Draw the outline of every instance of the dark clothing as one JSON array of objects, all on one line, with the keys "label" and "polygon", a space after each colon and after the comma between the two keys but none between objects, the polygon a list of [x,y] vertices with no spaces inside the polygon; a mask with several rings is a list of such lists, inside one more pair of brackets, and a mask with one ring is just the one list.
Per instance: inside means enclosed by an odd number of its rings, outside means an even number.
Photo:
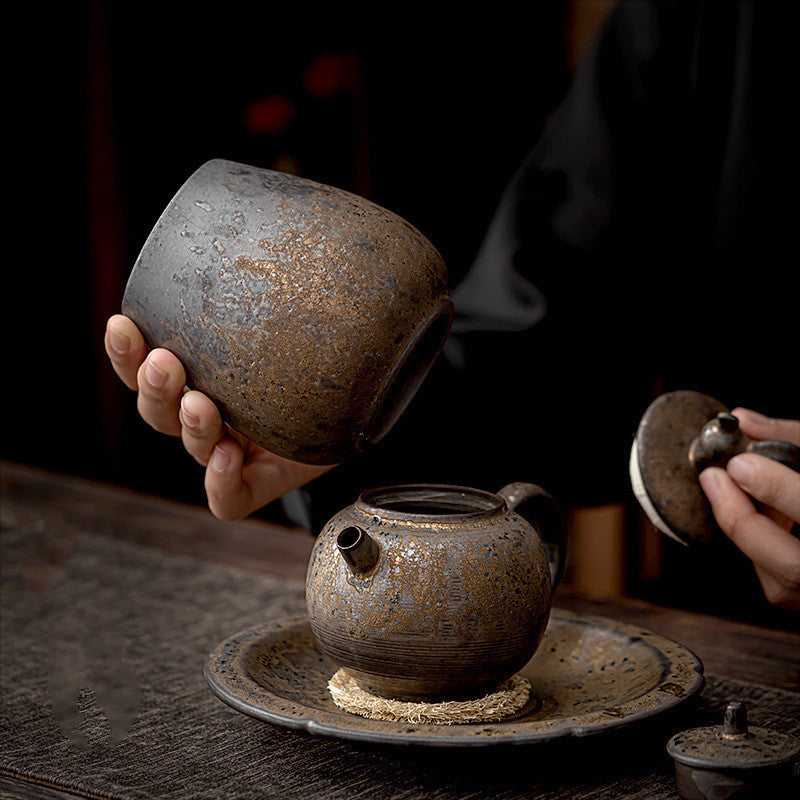
[{"label": "dark clothing", "polygon": [[800,306],[800,272],[793,246],[798,208],[797,132],[787,113],[796,92],[788,69],[789,33],[780,4],[633,1],[619,4],[584,60],[569,91],[534,149],[510,182],[470,273],[453,293],[458,315],[443,357],[407,413],[383,445],[313,483],[306,491],[316,526],[370,485],[426,481],[469,484],[494,491],[510,480],[530,480],[551,489],[566,507],[631,500],[626,458],[640,417],[654,396],[680,387],[714,395],[730,406],[743,405],[777,416],[799,416],[797,394],[788,388],[798,371],[797,313]]}]

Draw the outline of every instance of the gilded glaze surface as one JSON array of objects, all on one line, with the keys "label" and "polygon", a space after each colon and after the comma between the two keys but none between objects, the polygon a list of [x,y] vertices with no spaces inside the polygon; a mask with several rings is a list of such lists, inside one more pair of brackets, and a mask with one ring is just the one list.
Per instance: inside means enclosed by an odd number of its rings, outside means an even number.
[{"label": "gilded glaze surface", "polygon": [[137,323],[150,345],[170,349],[185,365],[190,384],[213,398],[232,427],[274,453],[307,463],[328,464],[338,462],[387,432],[379,414],[396,373],[426,330],[431,330],[417,375],[399,404],[407,403],[442,344],[452,315],[443,260],[431,243],[407,221],[359,196],[297,177],[222,160],[212,160],[198,169],[172,200],[148,238],[130,277],[121,308]]},{"label": "gilded glaze surface", "polygon": [[[376,694],[401,699],[479,694],[512,675],[525,664],[536,649],[547,623],[552,592],[548,556],[537,532],[524,518],[509,510],[500,496],[488,495],[487,508],[469,513],[444,515],[394,514],[359,502],[336,515],[321,532],[311,556],[307,577],[307,609],[312,628],[323,652],[351,673],[364,688]],[[378,563],[364,575],[352,572],[336,545],[339,533],[354,526],[364,531],[379,547]]]}]

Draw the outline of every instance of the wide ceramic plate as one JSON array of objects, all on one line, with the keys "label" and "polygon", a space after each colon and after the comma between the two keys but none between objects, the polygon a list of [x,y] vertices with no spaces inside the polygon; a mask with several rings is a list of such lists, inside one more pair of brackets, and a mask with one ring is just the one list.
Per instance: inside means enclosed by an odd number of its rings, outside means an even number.
[{"label": "wide ceramic plate", "polygon": [[437,746],[482,746],[505,743],[524,744],[600,733],[661,713],[691,699],[703,686],[703,664],[690,650],[673,641],[649,631],[609,619],[554,609],[539,649],[520,673],[531,682],[531,700],[522,710],[500,722],[463,725],[414,725],[371,720],[347,713],[334,705],[326,684],[338,667],[320,652],[307,620],[294,619],[252,628],[224,641],[212,652],[205,666],[205,677],[214,694],[238,711],[274,724],[338,738],[383,743]]}]

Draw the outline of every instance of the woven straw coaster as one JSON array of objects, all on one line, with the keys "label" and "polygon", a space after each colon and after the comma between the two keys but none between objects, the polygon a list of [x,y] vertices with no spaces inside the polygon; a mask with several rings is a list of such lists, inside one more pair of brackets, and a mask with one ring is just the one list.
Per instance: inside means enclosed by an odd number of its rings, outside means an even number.
[{"label": "woven straw coaster", "polygon": [[328,688],[334,702],[339,707],[348,712],[372,719],[395,722],[447,725],[497,721],[515,713],[527,703],[530,693],[529,680],[519,676],[512,677],[499,686],[497,690],[483,697],[474,699],[445,701],[433,703],[419,702],[408,702],[384,698],[363,690],[345,669],[339,669],[329,681]]}]

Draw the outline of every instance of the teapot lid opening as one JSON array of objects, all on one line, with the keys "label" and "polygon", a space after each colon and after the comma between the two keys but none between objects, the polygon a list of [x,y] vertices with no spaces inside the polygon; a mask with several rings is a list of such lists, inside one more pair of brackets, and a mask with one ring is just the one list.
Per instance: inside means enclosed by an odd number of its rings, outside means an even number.
[{"label": "teapot lid opening", "polygon": [[498,495],[467,487],[427,484],[420,484],[373,489],[363,492],[356,504],[364,510],[380,516],[401,519],[416,519],[424,517],[431,521],[451,521],[492,516],[507,509],[504,499]]}]

